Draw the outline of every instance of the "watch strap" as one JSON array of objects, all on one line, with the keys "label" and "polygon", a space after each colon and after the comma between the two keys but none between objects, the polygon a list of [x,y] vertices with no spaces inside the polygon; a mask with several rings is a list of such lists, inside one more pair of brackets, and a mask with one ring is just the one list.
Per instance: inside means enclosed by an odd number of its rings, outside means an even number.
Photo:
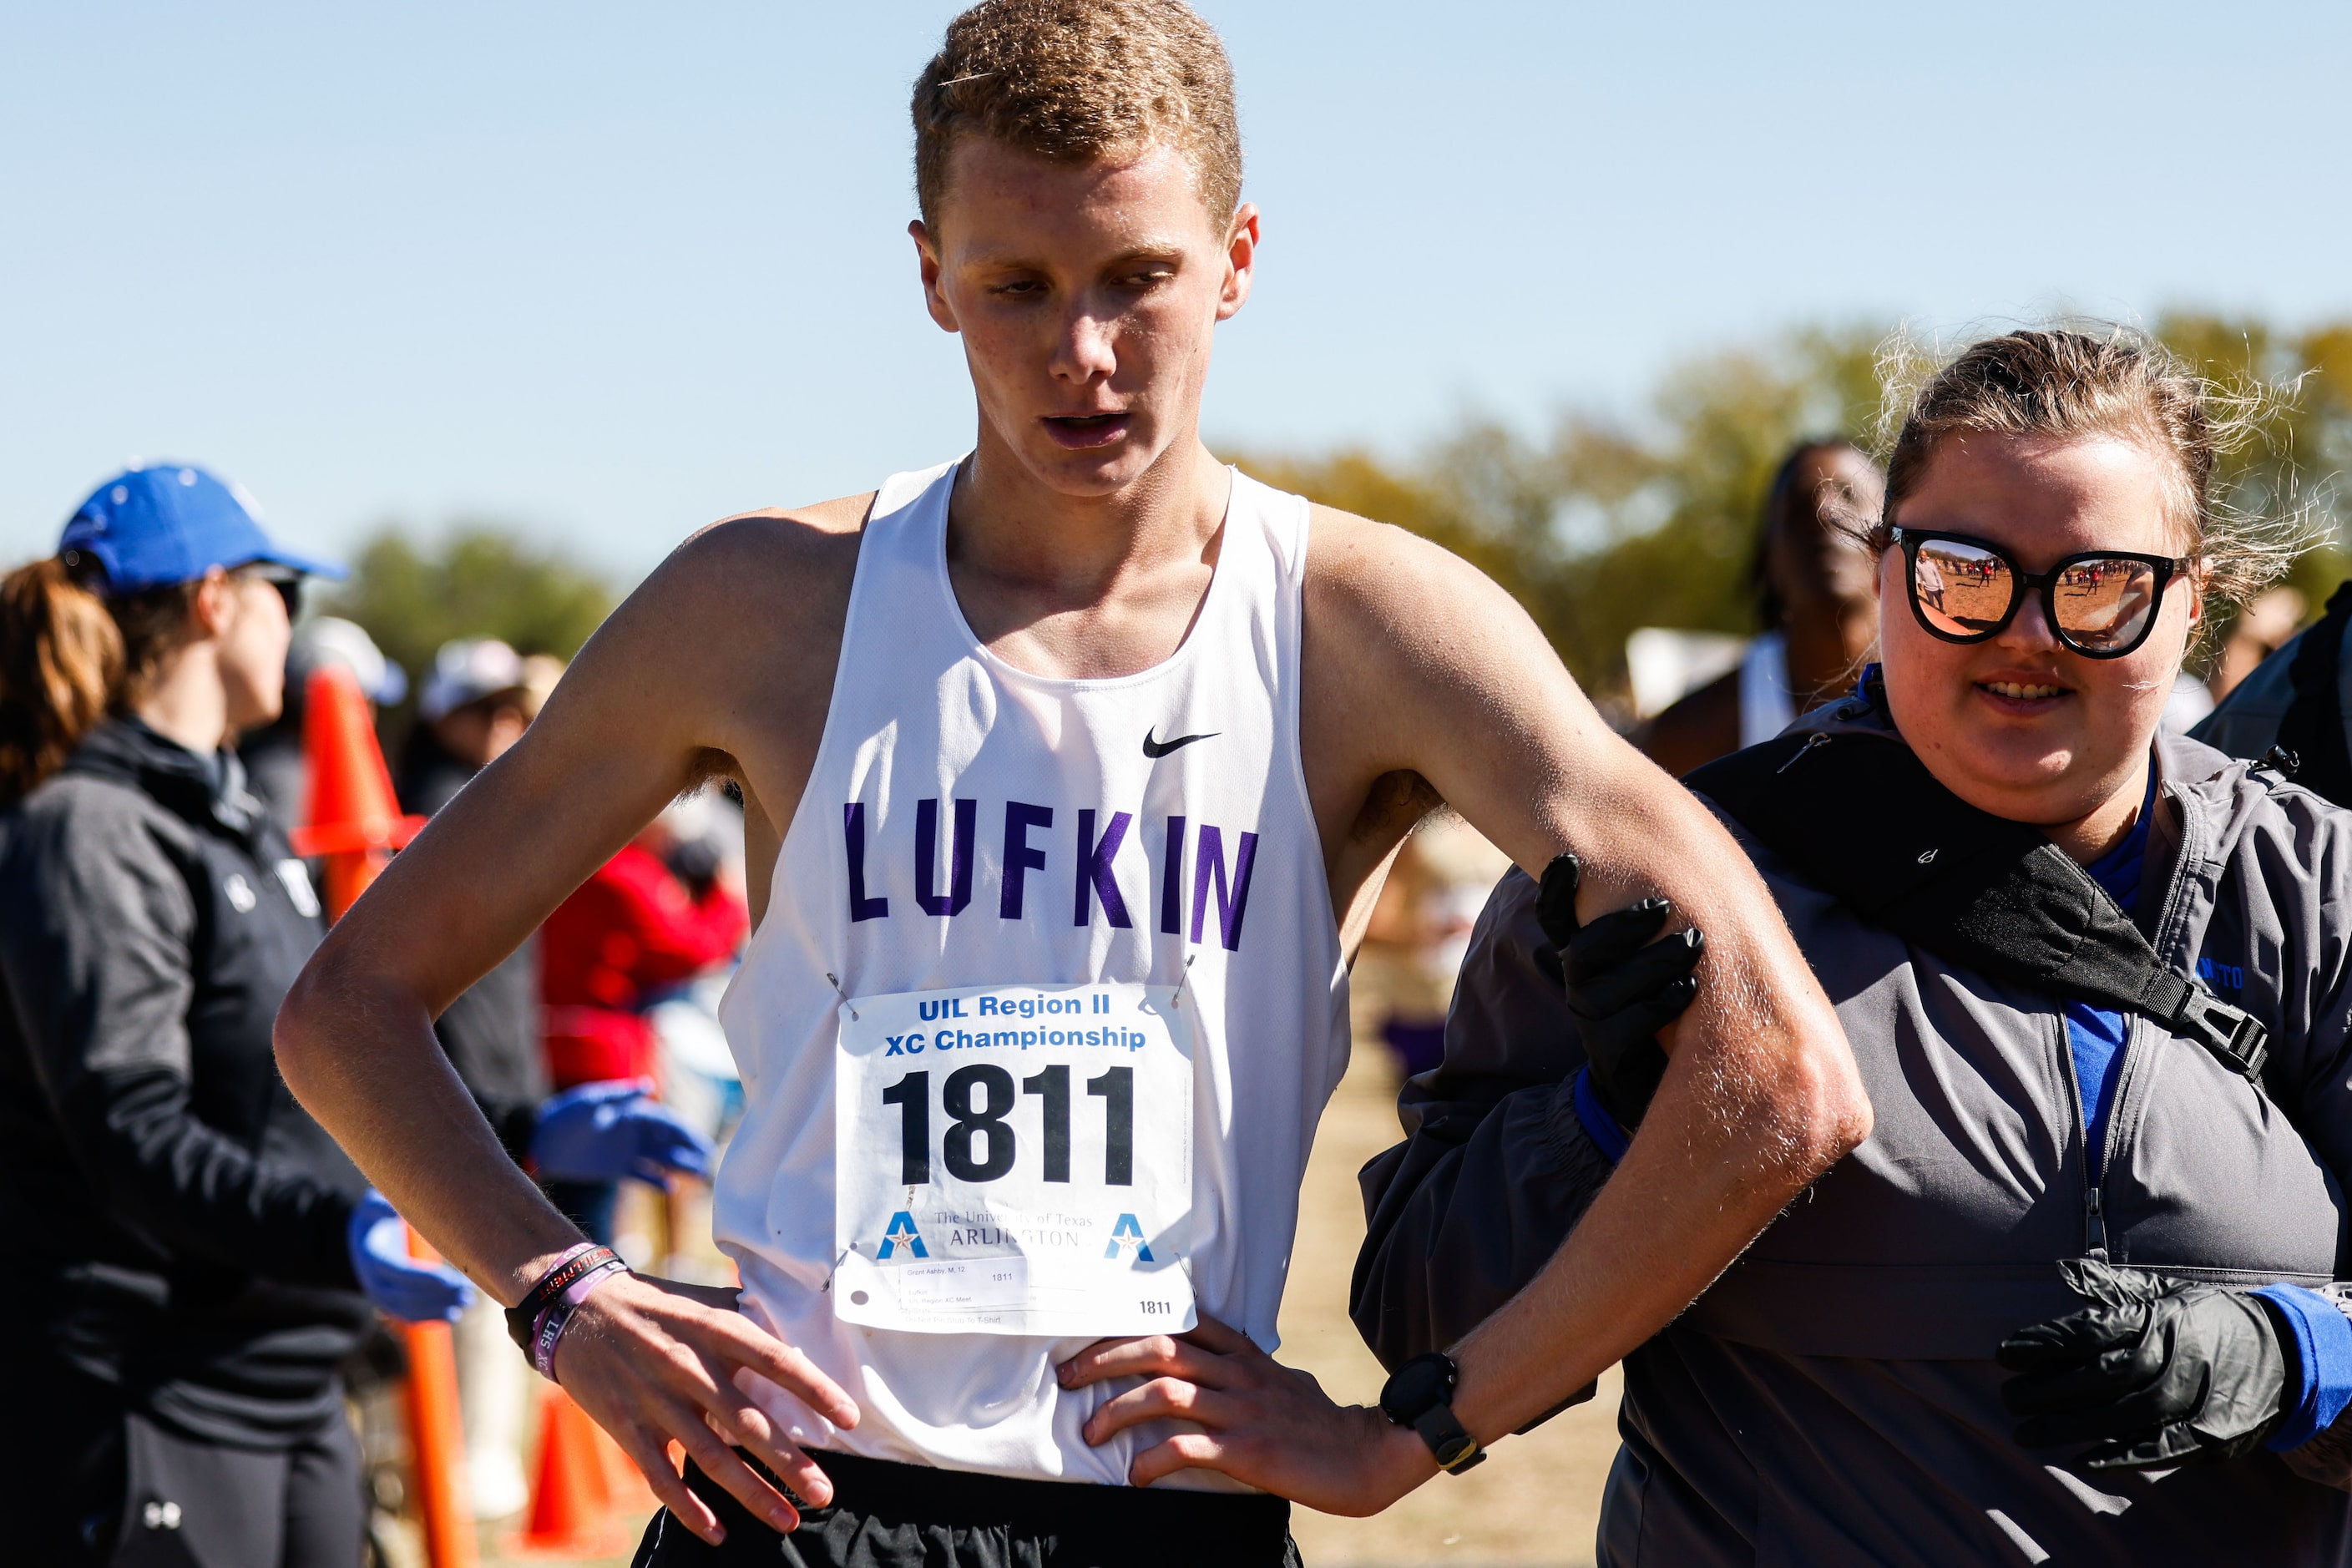
[{"label": "watch strap", "polygon": [[1484,1449],[1461,1424],[1449,1405],[1439,1403],[1429,1407],[1413,1419],[1412,1427],[1432,1451],[1442,1471],[1457,1475],[1483,1462],[1486,1456]]},{"label": "watch strap", "polygon": [[1443,1470],[1454,1474],[1475,1467],[1485,1458],[1484,1447],[1463,1427],[1449,1401],[1458,1380],[1458,1369],[1449,1355],[1438,1351],[1415,1355],[1397,1368],[1383,1389],[1379,1406],[1391,1424],[1411,1426],[1428,1447]]}]

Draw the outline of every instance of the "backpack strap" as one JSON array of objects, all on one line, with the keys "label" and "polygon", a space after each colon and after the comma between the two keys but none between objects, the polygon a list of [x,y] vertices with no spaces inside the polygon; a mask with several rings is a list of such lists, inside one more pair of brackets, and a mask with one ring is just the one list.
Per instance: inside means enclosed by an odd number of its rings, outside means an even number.
[{"label": "backpack strap", "polygon": [[1906,743],[1865,731],[1817,732],[1780,737],[1696,769],[1683,782],[1713,800],[1801,875],[1869,921],[1958,965],[2063,995],[2137,1013],[2200,1045],[2249,1080],[2257,1079],[2266,1055],[2266,1030],[2254,1017],[2199,989],[2166,967],[2132,921],[2084,869],[2032,825],[2008,821],[1969,805],[1937,781]]}]

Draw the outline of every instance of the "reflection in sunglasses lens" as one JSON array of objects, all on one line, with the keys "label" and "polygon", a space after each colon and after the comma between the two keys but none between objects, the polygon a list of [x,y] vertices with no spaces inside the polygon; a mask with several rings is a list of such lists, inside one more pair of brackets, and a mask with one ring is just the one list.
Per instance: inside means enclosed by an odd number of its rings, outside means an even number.
[{"label": "reflection in sunglasses lens", "polygon": [[1914,600],[1927,628],[1948,637],[1969,638],[1984,635],[1998,626],[2008,613],[2015,589],[2013,575],[2003,559],[1989,551],[1953,541],[1933,540],[1921,542],[1916,553],[1913,578]]},{"label": "reflection in sunglasses lens", "polygon": [[2076,563],[2061,574],[2053,588],[2059,632],[2068,643],[2085,652],[2097,653],[2126,646],[2139,635],[2154,608],[2156,572],[2148,563],[2122,558],[2104,558]]}]

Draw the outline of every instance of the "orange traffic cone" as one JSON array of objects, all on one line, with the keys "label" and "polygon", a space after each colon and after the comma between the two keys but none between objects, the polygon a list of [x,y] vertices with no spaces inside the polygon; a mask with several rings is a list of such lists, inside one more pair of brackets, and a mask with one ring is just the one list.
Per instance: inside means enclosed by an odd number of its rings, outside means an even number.
[{"label": "orange traffic cone", "polygon": [[306,679],[304,738],[310,779],[304,825],[290,837],[298,855],[325,858],[326,908],[330,919],[338,919],[382,869],[392,850],[408,843],[424,825],[424,817],[402,816],[364,697],[353,674],[339,666],[326,665],[312,671]]},{"label": "orange traffic cone", "polygon": [[551,1558],[617,1555],[633,1547],[641,1530],[614,1513],[611,1475],[602,1447],[612,1442],[560,1387],[550,1387],[543,1401],[540,1450],[530,1510],[524,1531],[509,1544],[509,1556]]},{"label": "orange traffic cone", "polygon": [[[404,1393],[412,1445],[414,1479],[430,1568],[477,1568],[478,1552],[471,1500],[465,1485],[464,1444],[451,1326],[433,1321],[404,1325],[401,1331],[409,1365]],[[439,1257],[413,1229],[408,1236],[411,1256],[436,1262]]]}]

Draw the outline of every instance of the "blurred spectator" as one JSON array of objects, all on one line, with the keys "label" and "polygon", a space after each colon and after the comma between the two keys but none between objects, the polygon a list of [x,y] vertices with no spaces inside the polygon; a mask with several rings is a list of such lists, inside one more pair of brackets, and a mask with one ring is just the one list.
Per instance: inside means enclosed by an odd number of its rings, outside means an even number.
[{"label": "blurred spectator", "polygon": [[[2339,586],[2318,620],[2297,634],[2287,616],[2305,608],[2301,595],[2276,588],[2250,605],[2230,637],[2217,680],[2229,672],[2242,629],[2253,646],[2284,629],[2287,634],[2273,651],[2238,677],[2210,716],[2191,731],[2192,737],[2237,758],[2264,760],[2295,783],[2338,805],[2352,805],[2352,642],[2344,630],[2352,618],[2352,581]],[[2273,746],[2283,748],[2284,756],[2270,758]]]},{"label": "blurred spectator", "polygon": [[[513,746],[537,710],[522,659],[505,642],[479,637],[451,642],[440,648],[419,702],[419,717],[402,751],[394,781],[402,807],[411,813],[430,816],[442,809],[475,774]],[[549,1090],[539,1043],[538,944],[533,937],[449,1005],[436,1028],[459,1076],[479,1099],[535,1103]]]},{"label": "blurred spectator", "polygon": [[2167,733],[2187,734],[2214,710],[2216,701],[2206,682],[2184,668],[2177,673],[2159,723]]},{"label": "blurred spectator", "polygon": [[2223,700],[2268,658],[2285,645],[2295,634],[2308,609],[2305,595],[2291,586],[2279,586],[2261,595],[2241,612],[2224,641],[2220,658],[2208,685],[2216,704]]},{"label": "blurred spectator", "polygon": [[564,660],[550,654],[541,653],[525,656],[521,661],[528,711],[535,716],[551,695],[567,667]]},{"label": "blurred spectator", "polygon": [[366,631],[351,620],[321,616],[304,622],[294,633],[288,658],[283,711],[277,721],[241,738],[237,749],[251,790],[262,801],[271,820],[283,832],[291,833],[302,821],[307,804],[308,771],[303,735],[307,679],[312,671],[325,666],[339,666],[352,672],[364,696],[379,709],[394,706],[407,694],[406,672],[385,657]]},{"label": "blurred spectator", "polygon": [[1801,445],[1785,459],[1768,491],[1761,536],[1751,573],[1763,633],[1751,642],[1739,666],[1668,707],[1635,737],[1644,752],[1677,776],[1723,754],[1772,738],[1794,719],[1850,689],[1875,642],[1878,627],[1874,561],[1859,537],[1883,504],[1884,477],[1867,457],[1847,442],[1829,441]]},{"label": "blurred spectator", "polygon": [[[509,749],[522,734],[538,705],[524,663],[509,646],[495,639],[464,639],[440,648],[395,772],[402,809],[429,817],[446,806],[473,776]],[[540,1041],[539,940],[533,935],[449,1005],[436,1023],[436,1032],[460,1078],[480,1101],[535,1106],[549,1093]],[[469,1488],[477,1516],[492,1521],[518,1512],[530,1499],[521,1456],[530,1395],[529,1368],[513,1353],[500,1310],[486,1299],[459,1321],[455,1340]]]},{"label": "blurred spectator", "polygon": [[1409,1077],[1437,1066],[1443,1058],[1444,1027],[1456,974],[1474,921],[1494,884],[1508,868],[1507,859],[1458,816],[1447,812],[1426,820],[1402,845],[1372,910],[1351,974],[1350,995],[1354,1031],[1359,1038],[1377,1037],[1388,1047],[1402,1074]]},{"label": "blurred spectator", "polygon": [[[704,838],[681,837],[671,814],[664,814],[598,870],[550,916],[541,931],[546,1062],[557,1089],[599,1080],[656,1077],[658,1040],[646,1011],[669,993],[734,957],[749,928],[748,910],[740,888],[722,872],[723,857]],[[593,1237],[609,1239],[614,1189],[610,1184],[548,1184],[549,1195]]]},{"label": "blurred spectator", "polygon": [[0,1455],[5,1561],[23,1564],[267,1563],[281,1568],[357,1568],[365,1528],[358,1463],[338,1368],[382,1309],[413,1321],[452,1317],[471,1288],[452,1271],[409,1259],[395,1215],[275,1072],[271,1021],[325,928],[303,865],[247,790],[232,742],[276,719],[303,577],[323,569],[271,540],[241,490],[191,465],[128,469],[93,490],[67,524],[57,553],[0,577],[0,1189],[10,1288],[0,1295],[0,1398],[14,1414]]}]

